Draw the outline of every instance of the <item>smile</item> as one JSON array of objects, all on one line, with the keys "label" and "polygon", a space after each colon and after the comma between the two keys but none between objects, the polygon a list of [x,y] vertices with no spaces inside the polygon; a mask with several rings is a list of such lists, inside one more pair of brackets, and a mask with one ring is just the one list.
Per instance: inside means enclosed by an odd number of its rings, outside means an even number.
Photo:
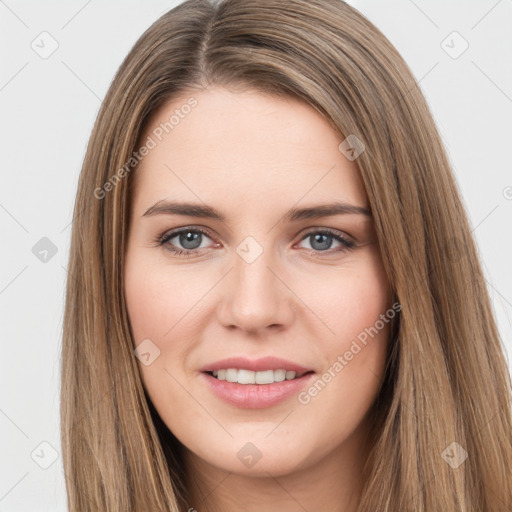
[{"label": "smile", "polygon": [[264,385],[287,380],[293,380],[302,376],[304,374],[298,374],[294,371],[288,371],[284,369],[257,371],[253,371],[245,369],[239,369],[229,368],[227,369],[221,369],[211,372],[211,375],[219,380],[246,385],[251,384],[257,384]]},{"label": "smile", "polygon": [[[227,369],[225,370],[216,370],[217,376],[213,376],[213,372],[203,372],[199,374],[213,395],[229,405],[244,409],[264,409],[278,404],[298,395],[302,390],[310,384],[315,375],[312,370],[298,376],[293,370],[289,374],[290,379],[286,379],[286,371],[284,380],[278,381],[283,375],[283,370],[271,370],[254,372],[247,370]],[[234,379],[236,376],[236,382],[220,378],[224,372]],[[250,379],[250,383],[241,384],[239,380],[244,382]],[[255,381],[258,374],[262,375],[258,378],[259,384]],[[277,372],[277,380],[274,379]]]}]

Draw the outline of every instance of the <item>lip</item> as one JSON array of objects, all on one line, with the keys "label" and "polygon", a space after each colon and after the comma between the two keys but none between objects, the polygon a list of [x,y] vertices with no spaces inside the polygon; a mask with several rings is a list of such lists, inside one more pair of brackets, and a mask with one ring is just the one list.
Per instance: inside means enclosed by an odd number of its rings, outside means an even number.
[{"label": "lip", "polygon": [[233,383],[223,380],[219,380],[208,373],[201,373],[200,376],[206,383],[214,394],[228,404],[245,409],[261,409],[273,406],[285,400],[290,397],[298,394],[311,380],[316,373],[312,372],[304,375],[296,379],[268,384],[245,384]]},{"label": "lip", "polygon": [[253,360],[242,357],[232,357],[217,361],[211,364],[206,365],[198,370],[202,372],[210,372],[222,369],[234,368],[237,369],[244,369],[254,371],[274,370],[283,369],[287,371],[294,371],[299,375],[313,370],[305,367],[291,361],[271,356],[269,356]]}]

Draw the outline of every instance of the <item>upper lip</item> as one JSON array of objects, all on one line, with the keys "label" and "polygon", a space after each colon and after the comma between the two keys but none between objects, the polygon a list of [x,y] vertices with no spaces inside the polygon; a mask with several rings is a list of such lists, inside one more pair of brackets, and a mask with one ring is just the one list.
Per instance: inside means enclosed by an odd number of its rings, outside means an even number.
[{"label": "upper lip", "polygon": [[242,357],[232,357],[220,360],[204,366],[199,370],[202,372],[209,372],[224,369],[234,368],[235,369],[244,369],[254,371],[276,370],[281,369],[288,371],[294,371],[299,374],[308,372],[312,370],[291,361],[275,357],[270,356],[252,360]]}]

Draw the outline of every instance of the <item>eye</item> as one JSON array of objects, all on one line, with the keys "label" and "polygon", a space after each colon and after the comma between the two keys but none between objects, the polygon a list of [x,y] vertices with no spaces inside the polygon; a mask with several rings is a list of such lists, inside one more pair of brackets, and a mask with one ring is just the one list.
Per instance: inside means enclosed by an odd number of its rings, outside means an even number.
[{"label": "eye", "polygon": [[[211,239],[209,233],[202,229],[196,228],[182,228],[159,236],[156,241],[160,246],[164,246],[175,255],[184,257],[193,256],[209,246],[204,246],[205,238]],[[331,253],[347,251],[355,247],[355,243],[338,232],[329,228],[310,230],[301,240],[301,242],[309,241],[311,248],[309,251],[316,254],[323,253]],[[338,245],[332,250],[333,242]],[[221,244],[215,243],[216,248]]]},{"label": "eye", "polygon": [[[334,252],[347,251],[351,249],[355,246],[355,243],[334,230],[327,228],[317,229],[318,230],[308,232],[305,237],[304,236],[300,242],[309,241],[311,247],[311,251],[315,253],[323,252],[327,252],[331,253]],[[333,242],[338,244],[337,249],[330,250],[333,244]]]},{"label": "eye", "polygon": [[167,249],[179,256],[192,256],[204,248],[203,243],[205,237],[210,238],[207,232],[197,228],[183,228],[163,235],[162,237],[159,237],[157,241],[159,245],[166,246]]}]

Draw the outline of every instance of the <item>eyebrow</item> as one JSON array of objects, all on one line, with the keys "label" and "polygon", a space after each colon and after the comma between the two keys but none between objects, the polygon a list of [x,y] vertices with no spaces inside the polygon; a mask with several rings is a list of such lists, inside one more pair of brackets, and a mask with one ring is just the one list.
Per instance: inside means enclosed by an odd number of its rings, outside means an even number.
[{"label": "eyebrow", "polygon": [[[291,222],[300,220],[324,217],[345,214],[353,214],[362,215],[368,217],[372,216],[370,209],[365,206],[361,206],[340,202],[334,202],[332,203],[302,208],[291,208],[284,216],[284,221]],[[221,222],[225,222],[225,216],[221,213],[210,206],[191,203],[162,200],[156,203],[147,210],[142,216],[169,215],[178,215],[202,218],[207,218],[217,220]]]}]

